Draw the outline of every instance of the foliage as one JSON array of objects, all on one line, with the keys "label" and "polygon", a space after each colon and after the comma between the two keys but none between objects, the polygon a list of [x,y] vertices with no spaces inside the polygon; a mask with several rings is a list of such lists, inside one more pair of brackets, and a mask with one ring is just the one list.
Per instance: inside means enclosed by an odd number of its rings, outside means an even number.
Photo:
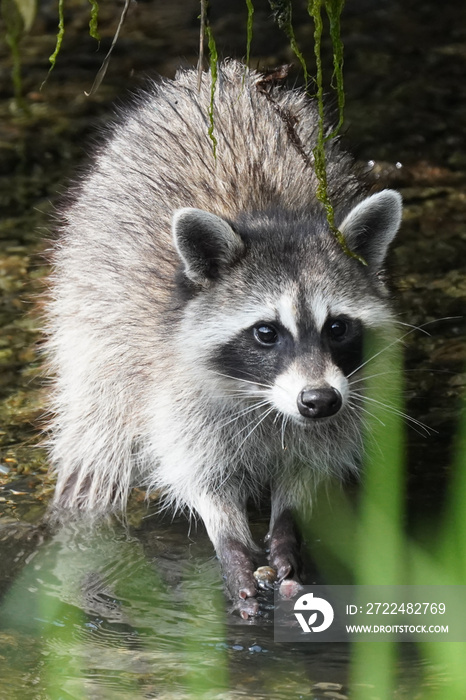
[{"label": "foliage", "polygon": [[[317,144],[313,150],[314,167],[318,180],[317,197],[324,207],[329,227],[333,234],[345,253],[365,265],[365,259],[350,250],[343,235],[335,224],[334,211],[328,193],[325,143],[337,135],[343,123],[344,117],[344,104],[345,100],[343,78],[343,46],[340,35],[340,19],[344,4],[344,0],[309,0],[307,10],[314,23],[314,49],[316,65],[316,96],[319,119],[318,125]],[[337,127],[330,133],[326,133],[323,93],[323,76],[321,50],[321,43],[323,30],[322,11],[324,5],[330,24],[330,35],[332,43],[335,88],[337,92],[339,116]],[[297,43],[292,24],[292,0],[269,0],[274,19],[279,27],[284,31],[290,42],[290,46],[297,57],[303,70],[306,89],[308,88],[309,74],[304,57]]]},{"label": "foliage", "polygon": [[[335,224],[333,207],[328,195],[325,142],[336,136],[343,122],[344,97],[343,76],[342,72],[343,62],[343,47],[340,36],[340,17],[345,0],[309,0],[308,11],[314,22],[314,48],[317,72],[316,77],[316,94],[319,117],[317,146],[313,149],[314,161],[314,167],[319,183],[317,190],[317,197],[324,206],[329,226],[335,237],[346,254],[359,260],[362,264],[366,264],[363,258],[349,249],[344,237]],[[321,43],[323,28],[322,16],[321,11],[323,1],[330,21],[334,61],[334,76],[337,88],[339,112],[339,120],[336,128],[331,133],[326,134],[324,114],[323,89],[323,76],[321,52]]]},{"label": "foliage", "polygon": [[218,143],[214,133],[215,124],[214,123],[214,104],[218,75],[218,54],[215,40],[209,20],[209,0],[201,0],[200,49],[200,53],[198,66],[199,74],[199,85],[202,78],[203,44],[204,32],[208,38],[209,63],[211,78],[210,101],[208,114],[209,122],[208,135],[212,142],[213,156],[216,158],[217,147]]},{"label": "foliage", "polygon": [[21,58],[19,44],[24,33],[29,31],[33,23],[35,16],[35,3],[30,0],[1,0],[1,15],[5,25],[5,36],[6,42],[10,49],[12,61],[12,81],[14,90],[15,100],[18,106],[22,106]]},{"label": "foliage", "polygon": [[56,45],[54,51],[49,58],[50,65],[49,74],[53,69],[55,65],[58,54],[61,48],[65,32],[64,19],[64,0],[59,0],[58,5],[58,13],[59,17],[58,30],[56,41]]},{"label": "foliage", "polygon": [[[317,144],[313,150],[314,167],[319,183],[316,195],[324,206],[330,229],[347,255],[354,257],[364,264],[364,260],[348,248],[344,237],[335,224],[333,207],[328,195],[325,143],[336,136],[343,122],[344,98],[343,75],[343,47],[340,36],[340,18],[345,0],[308,0],[308,12],[314,23],[314,46],[317,74],[315,80],[319,116]],[[36,12],[35,0],[1,0],[2,12],[6,25],[6,38],[11,51],[13,66],[12,75],[17,105],[22,102],[20,43],[23,36],[32,26]],[[321,54],[321,42],[323,27],[321,12],[324,5],[330,24],[330,33],[333,49],[334,83],[338,98],[339,118],[337,127],[327,135],[324,117],[323,92],[323,76]],[[218,54],[215,39],[208,18],[209,0],[201,0],[201,32],[199,64],[201,68],[203,53],[203,34],[207,36],[211,77],[211,92],[208,135],[211,140],[214,158],[217,153],[217,140],[215,136],[214,103],[217,80],[217,68]],[[273,19],[286,35],[303,71],[306,90],[309,83],[309,74],[304,56],[297,42],[292,23],[292,0],[269,0]],[[114,46],[117,40],[129,8],[130,0],[125,0],[118,27],[109,50],[87,96],[94,94],[104,78]],[[50,65],[48,76],[54,67],[65,36],[64,0],[58,0],[58,29],[55,48],[49,59]],[[246,0],[247,11],[246,40],[246,64],[249,60],[253,31],[254,0]],[[90,35],[99,41],[98,22],[98,0],[89,0],[91,6],[89,28]]]},{"label": "foliage", "polygon": [[[343,570],[358,585],[466,585],[466,513],[464,507],[466,496],[466,411],[459,431],[450,488],[450,494],[443,521],[434,525],[439,536],[429,543],[429,549],[405,532],[404,519],[405,488],[403,395],[400,341],[385,348],[367,347],[366,357],[371,358],[365,407],[366,416],[364,475],[360,502],[358,507],[337,487],[321,499],[311,517],[305,519],[304,526],[308,541],[322,541],[324,547],[319,560],[322,570]],[[393,700],[397,678],[397,658],[402,649],[392,642],[362,643],[353,643],[350,673],[353,700]],[[419,668],[426,675],[418,681],[429,686],[428,674],[435,668],[441,669],[444,678],[422,695],[423,700],[461,700],[464,696],[464,663],[466,643],[418,642],[417,647],[424,664]]]},{"label": "foliage", "polygon": [[297,43],[292,23],[292,4],[291,0],[269,0],[273,17],[280,29],[282,29],[289,40],[291,48],[298,59],[303,70],[306,90],[308,86],[309,75],[305,59]]},{"label": "foliage", "polygon": [[247,20],[247,27],[246,50],[246,60],[245,58],[246,65],[249,65],[251,44],[252,43],[253,25],[253,20],[254,8],[252,0],[246,0],[247,9],[248,13]]},{"label": "foliage", "polygon": [[89,0],[91,7],[91,13],[89,25],[89,32],[90,36],[100,42],[100,36],[98,30],[98,16],[99,8],[97,0]]}]

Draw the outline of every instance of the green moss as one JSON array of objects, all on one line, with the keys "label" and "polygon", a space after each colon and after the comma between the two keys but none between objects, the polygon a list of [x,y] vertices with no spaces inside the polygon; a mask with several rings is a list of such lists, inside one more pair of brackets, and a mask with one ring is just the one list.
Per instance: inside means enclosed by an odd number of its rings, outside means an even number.
[{"label": "green moss", "polygon": [[253,19],[254,9],[253,5],[252,0],[246,0],[247,9],[248,13],[247,20],[247,30],[246,51],[246,55],[245,62],[247,66],[249,65],[250,55],[250,49],[252,41],[253,23]]},{"label": "green moss", "polygon": [[[313,150],[315,172],[318,179],[317,198],[324,206],[329,227],[345,253],[366,265],[365,259],[350,250],[343,235],[335,224],[333,207],[328,195],[325,143],[336,135],[343,122],[344,93],[342,67],[343,63],[343,47],[340,37],[340,16],[345,0],[311,0],[308,4],[308,12],[314,22],[314,49],[316,64],[316,94],[318,113],[318,125],[317,144]],[[321,52],[321,42],[323,30],[322,12],[321,12],[323,2],[330,20],[334,62],[334,79],[337,87],[339,110],[339,119],[336,129],[326,136],[325,129],[323,95],[323,74]]]},{"label": "green moss", "polygon": [[214,133],[214,100],[218,74],[218,55],[215,40],[210,26],[207,22],[206,27],[206,32],[208,40],[209,60],[211,75],[211,89],[209,111],[209,123],[208,134],[212,142],[214,159],[216,156],[216,152],[218,143]]},{"label": "green moss", "polygon": [[[318,109],[318,127],[317,144],[313,150],[314,162],[314,168],[318,179],[317,198],[324,206],[329,227],[339,244],[347,255],[356,259],[365,265],[364,259],[350,250],[343,235],[335,224],[333,207],[328,195],[328,190],[325,143],[337,135],[343,123],[345,99],[343,77],[343,45],[340,34],[340,19],[344,4],[344,0],[308,0],[308,12],[314,23],[314,50],[316,65],[316,97]],[[323,4],[329,20],[333,54],[333,76],[332,85],[337,93],[339,118],[336,127],[331,133],[326,135],[325,130],[323,95],[323,76],[321,52],[321,43],[323,30],[322,11]],[[290,42],[290,46],[297,57],[303,70],[306,91],[308,87],[309,76],[305,60],[296,40],[292,24],[292,5],[291,0],[269,0],[275,22],[284,31]]]},{"label": "green moss", "polygon": [[339,120],[335,129],[330,136],[331,139],[337,135],[343,123],[344,117],[344,112],[345,98],[343,76],[343,44],[341,39],[340,22],[341,13],[343,9],[345,0],[325,0],[325,5],[330,25],[330,34],[332,43],[333,55],[333,63],[334,69],[332,87],[336,90],[338,103]]},{"label": "green moss", "polygon": [[[59,20],[58,27],[58,31],[56,41],[55,49],[53,53],[49,58],[50,66],[48,74],[52,71],[55,65],[57,57],[61,47],[65,31],[64,20],[64,0],[58,0],[58,16]],[[48,75],[40,87],[42,88],[46,81],[48,77]]]},{"label": "green moss", "polygon": [[198,69],[198,90],[200,90],[202,78],[202,67],[204,51],[204,37],[206,36],[208,41],[209,59],[209,64],[211,76],[210,102],[208,112],[209,124],[208,131],[208,135],[212,142],[213,154],[215,160],[216,158],[217,147],[218,143],[214,133],[214,101],[218,75],[218,54],[215,39],[210,25],[208,16],[209,12],[209,0],[201,0],[200,29],[200,39]]},{"label": "green moss", "polygon": [[99,6],[97,0],[89,0],[91,7],[91,15],[89,25],[89,30],[90,36],[100,42],[100,35],[98,31],[98,16]]},{"label": "green moss", "polygon": [[290,41],[291,49],[298,59],[303,70],[306,89],[308,85],[309,75],[306,63],[303,55],[297,43],[292,24],[292,4],[291,0],[269,0],[274,20]]}]

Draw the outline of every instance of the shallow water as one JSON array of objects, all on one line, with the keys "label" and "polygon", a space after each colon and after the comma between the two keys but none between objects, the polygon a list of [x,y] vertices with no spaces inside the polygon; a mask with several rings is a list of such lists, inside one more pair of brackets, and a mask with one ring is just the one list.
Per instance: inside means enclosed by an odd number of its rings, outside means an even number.
[{"label": "shallow water", "polygon": [[[53,697],[78,698],[187,698],[191,697],[208,698],[342,698],[345,692],[349,646],[344,644],[280,644],[274,642],[270,595],[262,599],[263,616],[248,623],[229,613],[222,591],[219,567],[205,533],[188,533],[185,521],[164,522],[157,519],[134,536],[115,524],[92,532],[75,525],[65,528],[33,551],[0,607],[1,633],[0,675],[3,679],[0,695],[11,699]],[[407,665],[396,697],[407,697],[417,682],[416,675]],[[411,645],[404,644],[405,663],[415,658]]]},{"label": "shallow water", "polygon": [[[0,519],[0,698],[179,698],[191,697],[242,698],[336,698],[347,695],[349,648],[345,645],[275,645],[267,598],[261,619],[247,623],[228,613],[218,566],[203,528],[193,531],[181,517],[173,523],[147,514],[135,498],[128,531],[116,523],[93,534],[74,526],[52,535],[39,526],[53,486],[34,423],[42,410],[40,364],[36,348],[38,321],[30,313],[30,296],[39,294],[47,263],[37,255],[45,249],[52,211],[96,136],[96,126],[112,120],[112,101],[141,84],[145,73],[171,75],[180,63],[194,64],[197,50],[197,0],[167,3],[143,2],[133,8],[100,91],[92,99],[85,98],[116,27],[114,3],[101,4],[101,50],[85,35],[89,11],[76,1],[68,2],[64,48],[45,88],[39,92],[54,42],[55,9],[46,7],[23,45],[25,112],[12,103],[6,47],[0,47],[1,82],[0,171]],[[419,326],[429,321],[428,332],[406,336],[407,412],[438,432],[408,431],[408,517],[411,529],[424,539],[441,508],[449,471],[460,396],[466,388],[464,326],[466,291],[466,148],[465,15],[462,1],[441,8],[430,2],[363,2],[349,2],[343,26],[347,101],[344,143],[378,187],[395,187],[402,192],[405,204],[404,224],[389,262],[401,321]],[[257,1],[251,65],[276,65],[293,60],[284,37],[269,22],[269,7]],[[213,26],[222,55],[243,56],[245,49],[244,2],[212,2]],[[426,688],[443,685],[442,670],[418,661],[414,647],[402,644],[396,697],[423,697]],[[302,6],[295,6],[297,36],[312,67],[312,33]],[[328,576],[344,576],[325,551],[320,557]],[[308,545],[317,558],[323,545],[317,538]],[[254,526],[260,540],[266,527],[260,516]]]}]

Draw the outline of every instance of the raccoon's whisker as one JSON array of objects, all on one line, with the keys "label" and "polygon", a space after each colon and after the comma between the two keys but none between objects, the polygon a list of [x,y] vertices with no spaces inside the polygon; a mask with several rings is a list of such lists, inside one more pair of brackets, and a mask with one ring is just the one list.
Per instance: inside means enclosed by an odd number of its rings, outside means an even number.
[{"label": "raccoon's whisker", "polygon": [[264,390],[257,391],[241,389],[236,389],[238,390],[227,391],[223,394],[212,395],[213,398],[221,399],[225,399],[225,395],[226,396],[236,399],[240,399],[245,398],[245,399],[258,398],[264,398],[265,394]]},{"label": "raccoon's whisker", "polygon": [[[383,458],[383,453],[381,445],[372,431],[373,426],[370,420],[366,417],[361,417],[360,422],[363,424],[365,432],[363,433],[364,437],[364,445],[365,443],[364,453],[367,449],[367,445],[370,443],[375,451],[377,451]],[[368,412],[371,417],[377,417]]]},{"label": "raccoon's whisker", "polygon": [[245,383],[263,387],[269,389],[273,388],[271,384],[265,384],[258,381],[249,380],[231,375],[225,374],[220,372],[214,371],[213,373],[217,375],[217,376],[221,376],[226,378]]},{"label": "raccoon's whisker", "polygon": [[236,388],[227,389],[223,392],[218,394],[210,394],[211,397],[216,398],[225,398],[225,396],[232,396],[257,397],[266,395],[264,389],[259,389],[255,390],[248,387],[240,387],[235,389]]},{"label": "raccoon's whisker", "polygon": [[260,418],[242,441],[239,446],[237,451],[239,451],[240,450],[242,446],[252,434],[267,417],[271,413],[275,410],[274,406],[270,406],[272,407],[270,408],[263,413],[261,418]]},{"label": "raccoon's whisker", "polygon": [[[259,377],[255,374],[247,371],[243,368],[241,371],[241,375],[245,375],[244,376],[237,378],[241,381],[251,381],[254,383],[271,388],[273,384],[262,384],[258,381]],[[247,377],[251,378],[248,380],[243,378]]]},{"label": "raccoon's whisker", "polygon": [[264,400],[253,405],[242,409],[231,416],[225,422],[221,423],[216,428],[221,429],[232,423],[237,421],[240,418],[254,411],[255,410],[263,407],[270,404],[269,400]]},{"label": "raccoon's whisker", "polygon": [[370,401],[386,409],[387,411],[399,416],[410,422],[413,426],[415,425],[423,429],[428,436],[433,432],[435,433],[439,432],[418,420],[389,404],[387,404],[371,397],[360,395],[362,394],[352,393],[352,398],[358,399],[362,401]]},{"label": "raccoon's whisker", "polygon": [[227,420],[214,427],[217,432],[236,422],[247,415],[249,413],[253,412],[256,408],[260,408],[265,406],[265,404],[261,404],[261,406],[252,408],[248,411],[236,414],[228,420]]},{"label": "raccoon's whisker", "polygon": [[359,371],[370,362],[377,358],[380,355],[388,350],[395,345],[403,340],[407,336],[414,332],[413,329],[407,333],[393,341],[376,353],[374,354],[362,363],[351,372],[347,375],[347,379],[349,379],[355,374]]},{"label": "raccoon's whisker", "polygon": [[370,411],[364,407],[359,404],[353,403],[349,400],[348,403],[349,407],[358,411],[362,411],[366,413],[370,416],[375,419],[382,425],[386,428],[386,425],[380,418]]},{"label": "raccoon's whisker", "polygon": [[396,324],[399,325],[407,327],[413,330],[417,330],[423,333],[428,336],[432,335],[421,326],[415,326],[415,325],[400,321],[395,321]]},{"label": "raccoon's whisker", "polygon": [[235,453],[235,457],[236,456],[244,443],[263,420],[275,409],[272,405],[271,408],[267,409],[259,416],[259,419],[256,423],[256,418],[249,422],[239,430],[232,436],[232,440],[235,440],[240,434],[246,430],[252,425],[255,425],[252,429],[248,434],[245,439],[242,440]]},{"label": "raccoon's whisker", "polygon": [[219,376],[234,380],[235,381],[241,382],[249,384],[252,384],[256,386],[263,386],[267,388],[271,388],[271,385],[264,384],[258,381],[254,381],[254,375],[250,375],[253,379],[248,379],[215,371],[212,372],[218,376]]},{"label": "raccoon's whisker", "polygon": [[395,345],[402,342],[407,337],[416,331],[426,332],[423,329],[427,326],[441,321],[459,319],[463,317],[457,316],[452,317],[445,317],[426,322],[420,326],[411,326],[402,322],[397,322],[412,328],[401,336],[393,341],[376,353],[366,360],[361,364],[346,377],[348,379],[363,367],[381,354],[388,350]]},{"label": "raccoon's whisker", "polygon": [[408,323],[397,320],[395,322],[396,324],[408,327],[412,329],[410,332],[417,330],[430,336],[431,334],[424,330],[426,326],[443,321],[452,320],[459,320],[463,318],[463,316],[452,316],[448,317],[443,317],[426,322],[418,326],[413,325]]},{"label": "raccoon's whisker", "polygon": [[397,370],[389,370],[381,372],[370,375],[364,376],[358,379],[356,379],[349,381],[349,386],[354,386],[354,385],[374,378],[388,374],[397,374]]},{"label": "raccoon's whisker", "polygon": [[240,387],[236,388],[230,388],[225,390],[225,393],[220,394],[222,397],[226,395],[233,394],[241,394],[245,396],[258,395],[264,395],[264,391],[262,388],[254,389],[247,387]]},{"label": "raccoon's whisker", "polygon": [[[376,377],[381,376],[388,374],[399,374],[398,370],[388,370],[381,372],[355,379],[349,382],[350,386],[352,386],[356,384]],[[410,369],[403,369],[403,374],[415,372],[443,373],[453,374],[453,372],[449,370],[436,369],[426,368],[414,368]]]},{"label": "raccoon's whisker", "polygon": [[386,403],[369,396],[365,396],[356,393],[352,393],[352,397],[365,401],[370,401],[387,409],[387,410],[397,414],[401,416],[423,428],[427,431],[431,431],[438,432],[414,418],[405,413],[391,404]]},{"label": "raccoon's whisker", "polygon": [[[355,415],[351,413],[351,420],[353,427],[359,435],[360,433],[360,428],[361,424],[367,429],[370,424],[366,417],[359,414],[359,405],[358,407],[354,405],[349,404],[352,411],[358,411],[358,418],[356,419]],[[358,449],[358,454],[360,451]]]},{"label": "raccoon's whisker", "polygon": [[288,417],[284,414],[282,416],[281,437],[281,444],[283,451],[285,448],[285,431],[286,425],[288,421]]},{"label": "raccoon's whisker", "polygon": [[[252,425],[254,424],[257,419],[255,415],[252,420],[248,421],[245,426],[244,424],[235,434],[231,436],[231,440],[235,440],[240,434],[246,430]],[[265,401],[259,406],[254,406],[254,409],[258,408],[262,408],[268,405],[270,405],[270,401]],[[235,422],[238,418],[238,414],[233,420],[229,421],[231,423]],[[265,412],[274,410],[274,407],[272,405],[271,409],[266,409]],[[261,417],[264,413],[263,411],[259,417]],[[252,412],[251,410],[247,412]]]}]

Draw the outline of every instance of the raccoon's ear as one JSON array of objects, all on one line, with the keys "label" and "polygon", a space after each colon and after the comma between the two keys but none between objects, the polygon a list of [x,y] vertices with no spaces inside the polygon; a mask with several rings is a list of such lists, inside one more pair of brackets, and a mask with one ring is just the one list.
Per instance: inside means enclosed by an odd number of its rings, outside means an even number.
[{"label": "raccoon's ear", "polygon": [[363,257],[370,266],[378,269],[383,263],[389,246],[396,234],[401,223],[402,211],[402,197],[397,191],[386,189],[365,199],[353,208],[339,227],[345,238],[349,248]]},{"label": "raccoon's ear", "polygon": [[191,208],[184,208],[176,211],[173,217],[172,228],[175,245],[178,253],[184,263],[185,273],[191,280],[199,284],[203,284],[210,279],[216,279],[221,273],[222,269],[226,269],[242,256],[245,248],[243,240],[226,221],[215,215],[199,209]]}]

